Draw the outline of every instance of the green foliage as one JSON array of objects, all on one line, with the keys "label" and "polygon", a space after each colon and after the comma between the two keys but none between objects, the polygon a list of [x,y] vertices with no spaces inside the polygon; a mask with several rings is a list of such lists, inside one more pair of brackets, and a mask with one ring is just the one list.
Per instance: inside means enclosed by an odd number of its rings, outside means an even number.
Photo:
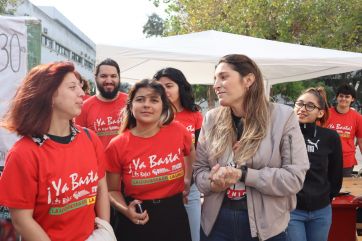
[{"label": "green foliage", "polygon": [[95,80],[88,79],[88,80],[90,87],[90,95],[92,96],[96,94],[96,85],[94,81]]},{"label": "green foliage", "polygon": [[163,35],[164,27],[163,19],[155,13],[152,14],[152,15],[148,17],[148,21],[147,22],[143,27],[143,33],[146,34],[146,37],[157,36],[161,36]]},{"label": "green foliage", "polygon": [[271,91],[271,96],[275,96],[276,94],[280,94],[284,97],[286,97],[292,101],[294,101],[300,94],[305,88],[303,83],[301,82],[289,82],[291,83],[279,84],[273,85]]},{"label": "green foliage", "polygon": [[[213,29],[214,30],[234,33],[268,39],[336,49],[362,52],[362,0],[356,0],[343,1],[337,0],[267,0],[171,0],[167,2],[165,26],[165,30],[164,35],[174,35]],[[159,5],[161,1],[157,1]]]},{"label": "green foliage", "polygon": [[207,93],[208,87],[205,85],[193,85],[192,87],[196,102],[202,102],[208,99]]},{"label": "green foliage", "polygon": [[346,1],[334,0],[244,0],[165,0],[161,4],[160,0],[153,0],[154,5],[167,4],[164,36],[208,30],[210,29],[268,39],[321,47],[352,51],[362,52],[362,0],[350,0]]},{"label": "green foliage", "polygon": [[13,15],[18,4],[19,0],[0,0],[0,15]]},{"label": "green foliage", "polygon": [[[154,6],[159,7],[160,3],[160,0],[150,0],[148,1],[152,1],[154,5]],[[163,0],[162,2],[165,4],[166,2],[166,4],[171,0]]]},{"label": "green foliage", "polygon": [[273,85],[271,91],[271,96],[275,98],[275,96],[279,94],[289,100],[293,102],[302,94],[302,92],[308,88],[312,87],[316,87],[323,86],[327,94],[327,98],[329,103],[331,103],[334,97],[334,91],[332,87],[327,85],[324,81],[319,78],[317,79],[300,81],[296,82],[283,83],[279,84]]},{"label": "green foliage", "polygon": [[[318,47],[358,52],[362,52],[362,0],[350,0],[346,1],[336,0],[162,0],[149,0],[154,2],[155,6],[165,5],[166,17],[164,21],[164,27],[163,36],[167,36],[209,30],[214,30],[251,36],[261,38]],[[328,96],[333,96],[333,91],[345,81],[359,87],[357,90],[358,96],[362,96],[362,71],[324,77],[317,80],[281,84],[273,86],[272,92],[276,94],[280,93],[294,100],[304,88],[318,84],[326,86],[327,92],[331,91]]]}]

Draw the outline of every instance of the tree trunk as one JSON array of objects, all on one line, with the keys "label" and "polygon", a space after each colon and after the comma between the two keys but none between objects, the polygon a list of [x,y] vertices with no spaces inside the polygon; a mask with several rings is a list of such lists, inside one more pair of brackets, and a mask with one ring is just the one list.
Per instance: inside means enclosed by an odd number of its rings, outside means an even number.
[{"label": "tree trunk", "polygon": [[215,103],[216,95],[215,93],[212,85],[208,86],[207,94],[208,106],[208,110],[210,110],[214,108],[215,107]]}]

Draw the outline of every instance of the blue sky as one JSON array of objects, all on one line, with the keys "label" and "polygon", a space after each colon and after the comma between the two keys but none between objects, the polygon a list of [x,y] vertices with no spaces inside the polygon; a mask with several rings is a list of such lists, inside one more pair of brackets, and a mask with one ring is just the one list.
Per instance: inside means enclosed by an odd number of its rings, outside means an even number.
[{"label": "blue sky", "polygon": [[151,1],[147,0],[30,0],[33,4],[43,6],[54,6],[66,17],[93,41],[97,44],[102,44],[117,45],[118,43],[132,41],[132,40],[144,38],[142,31],[143,27],[147,20],[147,16],[155,12],[162,15],[162,10],[154,7]]}]

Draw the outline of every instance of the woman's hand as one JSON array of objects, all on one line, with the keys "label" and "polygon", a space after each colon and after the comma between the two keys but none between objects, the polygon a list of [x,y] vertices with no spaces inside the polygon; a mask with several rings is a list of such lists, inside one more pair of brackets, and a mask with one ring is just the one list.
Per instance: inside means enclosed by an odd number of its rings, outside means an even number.
[{"label": "woman's hand", "polygon": [[183,202],[184,204],[188,204],[188,196],[190,192],[190,187],[191,181],[185,178],[184,181],[184,185],[183,198]]},{"label": "woman's hand", "polygon": [[149,221],[149,217],[147,211],[148,210],[145,210],[141,213],[137,213],[136,210],[136,204],[141,204],[142,202],[138,200],[133,200],[128,206],[126,213],[127,218],[135,224],[139,225],[143,225],[147,223]]},{"label": "woman's hand", "polygon": [[241,170],[233,167],[228,166],[226,167],[222,167],[218,164],[211,169],[210,175],[211,185],[211,190],[215,192],[220,192],[225,190],[232,185],[233,185],[240,180],[242,174]]},{"label": "woman's hand", "polygon": [[239,169],[234,167],[228,166],[226,167],[222,167],[224,168],[223,173],[224,171],[224,176],[223,174],[225,185],[229,186],[233,185],[239,181],[242,175],[242,171]]}]

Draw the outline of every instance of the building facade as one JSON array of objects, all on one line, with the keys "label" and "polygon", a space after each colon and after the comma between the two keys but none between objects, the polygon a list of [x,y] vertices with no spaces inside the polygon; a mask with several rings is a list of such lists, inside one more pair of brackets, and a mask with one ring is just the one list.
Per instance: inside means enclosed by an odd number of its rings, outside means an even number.
[{"label": "building facade", "polygon": [[95,65],[96,55],[96,44],[91,40],[55,8],[48,6],[36,6],[27,0],[23,0],[21,4],[17,8],[15,15],[18,16],[29,16],[34,17],[40,20],[42,28],[41,39],[41,63],[46,63],[54,61],[70,60],[74,63],[77,71],[80,72],[83,77],[93,82],[94,78],[93,70]]}]

